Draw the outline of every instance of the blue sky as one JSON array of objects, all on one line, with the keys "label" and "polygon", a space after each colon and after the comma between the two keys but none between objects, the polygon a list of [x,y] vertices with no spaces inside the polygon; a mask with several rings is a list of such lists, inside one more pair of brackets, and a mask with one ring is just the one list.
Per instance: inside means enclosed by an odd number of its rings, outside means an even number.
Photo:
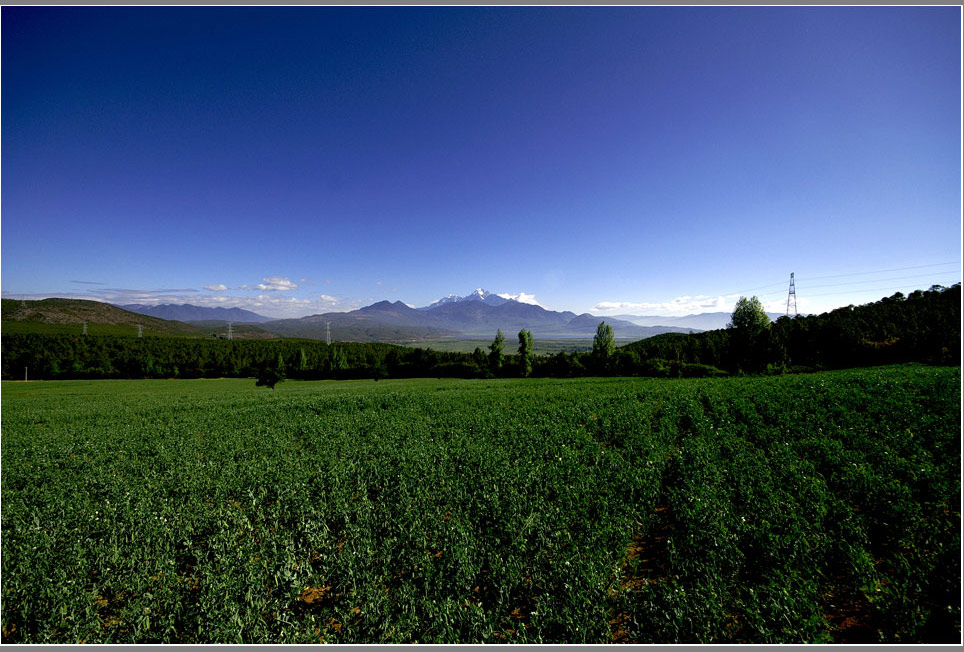
[{"label": "blue sky", "polygon": [[794,271],[800,312],[816,312],[961,279],[961,7],[581,8],[2,8],[2,291],[4,297],[77,296],[118,302],[236,305],[277,317],[350,309],[384,299],[418,305],[480,287],[521,297],[551,309],[602,314],[676,314],[731,309],[738,294],[757,294],[774,310],[785,310],[788,276]]}]

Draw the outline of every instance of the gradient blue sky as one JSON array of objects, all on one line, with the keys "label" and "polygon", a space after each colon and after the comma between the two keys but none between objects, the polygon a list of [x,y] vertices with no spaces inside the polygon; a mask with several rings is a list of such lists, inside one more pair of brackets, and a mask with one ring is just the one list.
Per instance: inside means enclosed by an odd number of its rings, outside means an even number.
[{"label": "gradient blue sky", "polygon": [[757,294],[775,311],[785,309],[788,276],[795,271],[799,310],[813,312],[961,279],[961,7],[669,8],[2,8],[2,296],[78,296],[119,302],[238,305],[275,317],[348,309],[383,299],[418,305],[480,287],[536,301],[547,308],[602,314],[677,314],[730,309],[738,294]]}]

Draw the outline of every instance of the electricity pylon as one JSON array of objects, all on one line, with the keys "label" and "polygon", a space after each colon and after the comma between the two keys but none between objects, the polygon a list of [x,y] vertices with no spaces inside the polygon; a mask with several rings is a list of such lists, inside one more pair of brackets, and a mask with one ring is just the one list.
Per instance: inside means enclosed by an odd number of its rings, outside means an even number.
[{"label": "electricity pylon", "polygon": [[789,316],[790,308],[792,302],[795,318],[798,315],[797,310],[796,295],[795,290],[794,273],[791,273],[790,276],[788,297],[787,304],[787,310],[786,315]]}]

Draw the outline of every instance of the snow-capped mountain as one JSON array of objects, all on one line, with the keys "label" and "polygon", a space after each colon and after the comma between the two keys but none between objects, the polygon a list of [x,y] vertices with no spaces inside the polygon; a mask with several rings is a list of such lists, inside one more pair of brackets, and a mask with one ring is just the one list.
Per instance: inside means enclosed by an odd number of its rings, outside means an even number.
[{"label": "snow-capped mountain", "polygon": [[479,301],[488,305],[495,306],[503,305],[511,300],[516,300],[506,295],[501,295],[492,293],[480,287],[470,294],[464,296],[460,296],[452,294],[437,300],[426,306],[418,309],[421,310],[430,310],[447,304],[464,302]]},{"label": "snow-capped mountain", "polygon": [[[383,301],[349,312],[315,315],[295,320],[280,320],[272,322],[265,329],[289,337],[323,337],[329,324],[334,337],[350,337],[358,341],[413,339],[439,337],[490,337],[500,328],[507,337],[523,328],[545,338],[594,337],[598,325],[603,319],[586,313],[579,315],[569,311],[561,312],[547,310],[538,305],[492,294],[481,290],[466,297],[447,297],[450,301],[436,302],[430,307],[414,309],[400,301]],[[604,321],[612,327],[617,338],[643,338],[666,332],[686,332],[686,329],[660,326],[646,327],[607,317]]]}]

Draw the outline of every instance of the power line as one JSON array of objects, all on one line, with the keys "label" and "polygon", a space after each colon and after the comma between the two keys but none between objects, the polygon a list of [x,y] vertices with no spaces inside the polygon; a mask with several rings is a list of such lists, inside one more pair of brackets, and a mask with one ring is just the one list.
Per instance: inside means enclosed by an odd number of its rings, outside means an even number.
[{"label": "power line", "polygon": [[912,269],[919,269],[954,264],[960,265],[960,261],[949,261],[949,262],[915,266],[872,271],[833,275],[817,277],[810,277],[810,280],[819,280],[871,274],[880,273],[884,273],[894,271],[902,271]]},{"label": "power line", "polygon": [[877,288],[848,291],[839,292],[821,293],[812,295],[808,294],[807,297],[830,296],[834,296],[865,293],[883,291],[899,291],[909,289],[915,290],[920,289],[918,285],[905,285],[901,286],[888,286]]},{"label": "power line", "polygon": [[724,293],[723,296],[734,295],[738,294],[740,295],[744,295],[751,292],[762,289],[779,286],[781,287],[785,286],[786,281],[781,281],[779,282],[757,287],[758,288],[754,288],[737,292]]},{"label": "power line", "polygon": [[[838,284],[808,285],[808,281],[848,277],[914,269],[918,269],[955,264],[960,264],[958,260],[949,262],[872,271],[814,277],[802,277],[806,288],[845,286],[857,283],[871,283],[883,281],[925,277],[951,273],[953,270],[901,277],[870,279],[866,281],[856,281]],[[737,295],[746,295],[750,292],[777,287],[786,288],[786,281],[781,281],[738,292],[722,293],[722,296]],[[781,295],[785,292],[781,289],[780,291],[774,291],[762,294],[759,298],[770,296]]]},{"label": "power line", "polygon": [[[877,283],[895,280],[901,280],[943,275],[950,272],[938,272],[938,273],[888,278],[871,279],[864,281],[855,281],[846,283],[834,284],[826,284],[813,286],[803,285],[807,297],[827,296],[876,291],[871,288],[826,293],[810,294],[809,290],[813,288],[823,288],[832,287],[851,286],[864,283]],[[919,284],[905,284],[900,286],[895,286],[901,288],[922,289]],[[760,298],[782,295],[782,292],[772,292],[760,296]],[[879,289],[885,290],[892,286],[885,286]]]},{"label": "power line", "polygon": [[807,286],[809,288],[817,288],[832,287],[847,286],[864,283],[876,283],[881,281],[902,280],[917,278],[923,278],[933,276],[947,275],[952,272],[934,272],[927,274],[923,274],[907,276],[887,278],[871,279],[859,281],[852,281],[843,283],[827,284]]}]

